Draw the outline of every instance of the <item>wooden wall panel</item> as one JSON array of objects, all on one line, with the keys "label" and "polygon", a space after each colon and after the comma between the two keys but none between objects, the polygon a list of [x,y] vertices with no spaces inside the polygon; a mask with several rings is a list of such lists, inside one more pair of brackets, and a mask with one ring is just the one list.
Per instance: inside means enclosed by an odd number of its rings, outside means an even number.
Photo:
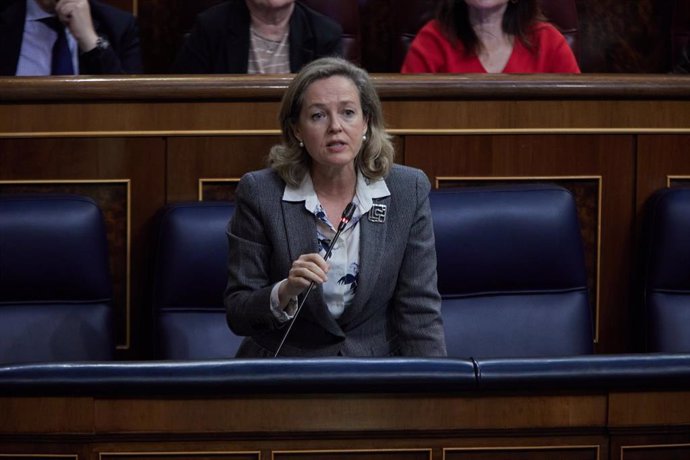
[{"label": "wooden wall panel", "polygon": [[639,214],[642,210],[644,203],[654,191],[671,185],[674,180],[679,182],[684,179],[690,180],[690,134],[680,134],[678,135],[641,135],[638,139],[638,172],[636,187],[637,192],[636,201],[636,208]]},{"label": "wooden wall panel", "polygon": [[654,130],[686,129],[690,124],[690,114],[685,101],[639,100],[612,101],[594,97],[594,100],[492,100],[488,98],[473,100],[448,98],[421,105],[418,100],[399,101],[392,98],[383,101],[387,125],[395,132],[409,130],[413,133],[445,134],[449,133],[468,134],[508,134],[512,132],[568,133],[627,132],[633,127],[635,131]]},{"label": "wooden wall panel", "polygon": [[[634,185],[634,148],[632,136],[574,135],[511,135],[469,136],[407,136],[405,143],[406,164],[425,170],[434,183],[440,176],[448,180],[497,179],[504,181],[512,178],[521,181],[531,178],[558,180],[581,176],[601,177],[601,237],[599,254],[590,254],[589,259],[599,261],[589,268],[597,270],[598,301],[594,311],[598,336],[597,351],[607,353],[618,352],[628,349],[632,337],[628,336],[629,312],[621,304],[627,305],[633,215]],[[597,302],[597,292],[591,293]],[[598,246],[589,249],[599,251]]]},{"label": "wooden wall panel", "polygon": [[406,450],[402,449],[388,450],[381,449],[373,450],[351,449],[344,449],[340,450],[331,450],[273,451],[273,460],[321,460],[325,459],[334,460],[431,460],[431,449],[425,450]]},{"label": "wooden wall panel", "polygon": [[505,447],[461,449],[444,449],[445,460],[600,460],[600,449],[598,445],[594,446],[577,446],[567,445],[565,446],[539,446],[525,447],[521,446]]},{"label": "wooden wall panel", "polygon": [[216,451],[199,450],[197,451],[182,448],[178,451],[149,452],[143,451],[138,452],[125,450],[107,451],[99,452],[99,459],[102,460],[260,460],[260,455],[256,452]]},{"label": "wooden wall panel", "polygon": [[636,433],[628,431],[624,432],[613,430],[613,435],[611,441],[611,460],[682,460],[690,458],[690,430],[686,429],[680,429],[663,435],[640,432]]},{"label": "wooden wall panel", "polygon": [[[246,134],[247,127],[251,126],[253,130],[278,132],[277,116],[278,104],[269,102],[257,101],[255,102],[212,102],[207,104],[183,103],[150,104],[144,103],[101,103],[97,102],[88,104],[56,103],[18,106],[11,112],[0,111],[0,126],[4,132],[17,136],[34,136],[38,137],[53,136],[57,133],[66,136],[79,137],[83,136],[180,135],[190,132],[197,134],[216,135],[231,131]],[[36,113],[40,113],[42,117],[35,117]]]},{"label": "wooden wall panel", "polygon": [[275,136],[238,136],[234,137],[215,137],[211,138],[193,137],[171,138],[168,142],[167,202],[197,200],[199,196],[199,179],[238,179],[246,172],[265,167],[268,153],[271,146],[279,142],[279,138]]}]

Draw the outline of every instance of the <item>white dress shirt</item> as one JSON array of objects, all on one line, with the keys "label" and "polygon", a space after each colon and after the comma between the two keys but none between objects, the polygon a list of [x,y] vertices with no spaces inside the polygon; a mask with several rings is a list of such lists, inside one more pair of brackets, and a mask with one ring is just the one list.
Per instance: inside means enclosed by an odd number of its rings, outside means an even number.
[{"label": "white dress shirt", "polygon": [[[55,16],[43,10],[34,0],[26,0],[26,12],[22,42],[16,76],[40,76],[51,75],[52,49],[58,35],[52,28],[41,21],[40,19]],[[72,57],[72,61],[75,74],[79,74],[78,49],[78,43],[66,27],[66,36]]]},{"label": "white dress shirt", "polygon": [[[360,219],[367,214],[372,207],[374,199],[390,196],[390,192],[383,179],[369,181],[358,169],[356,189],[353,201],[356,207],[352,218],[341,233],[328,261],[330,268],[327,281],[323,285],[323,294],[330,313],[336,318],[339,318],[352,301],[356,292],[359,274],[360,248]],[[287,185],[281,200],[291,202],[304,202],[306,210],[313,214],[316,220],[317,238],[319,244],[315,251],[324,256],[330,242],[335,235],[338,223],[331,223],[318,200],[310,175],[306,174],[298,188]],[[280,308],[278,298],[278,288],[286,279],[274,285],[271,295],[271,308],[277,319],[284,322],[292,318],[295,312],[294,306],[285,310]]]}]

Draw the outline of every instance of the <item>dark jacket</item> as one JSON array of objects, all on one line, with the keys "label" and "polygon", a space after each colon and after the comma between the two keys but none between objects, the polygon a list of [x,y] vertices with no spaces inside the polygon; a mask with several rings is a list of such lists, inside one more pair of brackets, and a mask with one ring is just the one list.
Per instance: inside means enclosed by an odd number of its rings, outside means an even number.
[{"label": "dark jacket", "polygon": [[[210,8],[198,15],[195,25],[182,47],[172,68],[174,73],[227,73],[240,74],[247,73],[250,43],[250,14],[244,0],[230,0]],[[290,70],[294,73],[299,71],[304,65],[313,60],[325,56],[342,55],[342,30],[339,24],[301,4],[296,2],[289,24]]]},{"label": "dark jacket", "polygon": [[[97,34],[107,39],[111,46],[105,50],[95,49],[87,53],[79,54],[79,74],[107,74],[142,73],[142,65],[138,27],[134,15],[94,0],[90,0],[91,15]],[[1,0],[0,5],[0,75],[15,75],[17,68],[22,41],[26,11],[26,0]]]},{"label": "dark jacket", "polygon": [[[359,283],[352,303],[337,320],[331,315],[324,299],[322,287],[318,285],[308,298],[281,351],[281,355],[294,357],[341,356],[377,357],[402,355],[419,357],[446,356],[444,333],[440,311],[441,301],[437,288],[436,253],[429,201],[430,184],[425,174],[419,170],[395,164],[385,180],[391,196],[375,199],[376,203],[386,206],[387,211],[382,221],[360,220],[360,264]],[[245,174],[236,189],[234,214],[228,229],[229,255],[228,260],[229,276],[225,296],[228,323],[235,334],[246,336],[236,355],[242,358],[272,357],[286,330],[287,323],[278,324],[269,306],[272,286],[286,276],[294,260],[301,255],[317,251],[316,226],[314,216],[305,209],[304,201],[292,202],[282,200],[285,184],[273,170],[265,169]]]},{"label": "dark jacket", "polygon": [[678,73],[685,74],[690,73],[690,41],[687,41],[681,51],[676,61],[674,69],[674,73]]}]

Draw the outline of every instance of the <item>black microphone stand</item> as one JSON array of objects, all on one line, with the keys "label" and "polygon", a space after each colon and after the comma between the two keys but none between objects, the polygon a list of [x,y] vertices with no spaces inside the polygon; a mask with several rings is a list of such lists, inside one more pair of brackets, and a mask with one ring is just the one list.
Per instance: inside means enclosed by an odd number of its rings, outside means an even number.
[{"label": "black microphone stand", "polygon": [[[324,257],[325,262],[329,259],[336,242],[345,227],[352,217],[356,206],[351,202],[346,207],[343,213],[335,235],[330,244]],[[278,357],[281,350],[309,294],[315,285],[315,281],[312,281],[309,286],[298,307],[274,355],[274,358]]]}]

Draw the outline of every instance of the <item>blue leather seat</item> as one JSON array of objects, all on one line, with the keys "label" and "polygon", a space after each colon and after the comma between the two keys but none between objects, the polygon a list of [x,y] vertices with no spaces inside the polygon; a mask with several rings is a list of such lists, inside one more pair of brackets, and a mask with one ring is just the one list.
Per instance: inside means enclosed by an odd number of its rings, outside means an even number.
[{"label": "blue leather seat", "polygon": [[644,283],[645,322],[647,337],[647,350],[654,352],[690,352],[690,188],[667,188],[659,191],[652,195],[646,204],[643,226],[644,231],[642,256]]},{"label": "blue leather seat", "polygon": [[242,338],[233,334],[227,325],[223,300],[223,295],[227,280],[227,261],[228,253],[226,227],[234,209],[234,205],[224,202],[187,202],[168,205],[161,211],[154,271],[153,298],[157,340],[156,357],[162,359],[210,359],[233,358]]},{"label": "blue leather seat", "polygon": [[79,196],[32,195],[0,197],[0,362],[14,362],[108,360],[113,358],[115,350],[111,302],[112,292],[105,227],[100,209],[92,199]]},{"label": "blue leather seat", "polygon": [[559,186],[543,185],[467,188],[433,191],[430,197],[438,260],[438,285],[442,298],[442,309],[449,357],[537,357],[587,354],[593,351],[592,327],[584,256],[574,199],[569,191]]}]

